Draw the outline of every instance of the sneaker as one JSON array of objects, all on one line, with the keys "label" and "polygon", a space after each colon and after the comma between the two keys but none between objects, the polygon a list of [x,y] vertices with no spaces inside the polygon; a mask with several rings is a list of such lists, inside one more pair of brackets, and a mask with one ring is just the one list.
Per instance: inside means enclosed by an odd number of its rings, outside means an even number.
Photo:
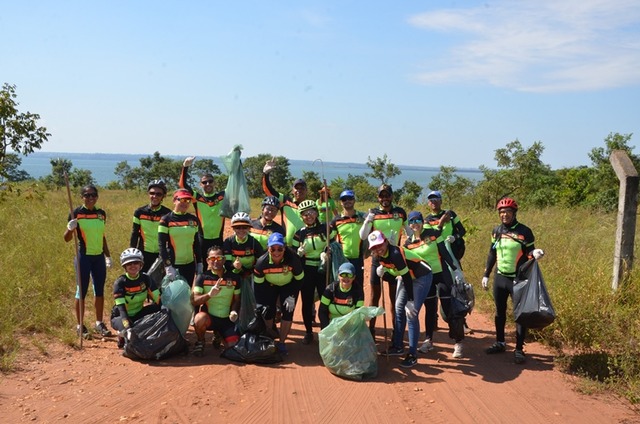
[{"label": "sneaker", "polygon": [[393,346],[386,351],[380,352],[381,355],[390,356],[400,356],[404,355],[404,348],[400,347],[400,348]]},{"label": "sneaker", "polygon": [[427,338],[423,343],[418,349],[418,351],[425,354],[434,349],[433,343],[432,343],[431,339]]},{"label": "sneaker", "polygon": [[473,330],[467,326],[466,321],[464,324],[464,334],[466,335],[473,334]]},{"label": "sneaker", "polygon": [[95,331],[103,337],[111,337],[112,335],[111,331],[107,328],[103,321],[101,322],[95,326]]},{"label": "sneaker", "polygon": [[124,337],[120,336],[118,336],[117,342],[117,346],[119,349],[123,349],[125,344],[125,340]]},{"label": "sneaker", "polygon": [[85,325],[82,325],[82,331],[78,326],[77,331],[78,336],[82,336],[82,338],[87,339],[91,339],[91,335]]},{"label": "sneaker", "polygon": [[314,339],[314,338],[312,333],[306,333],[302,341],[303,344],[307,345],[312,343]]},{"label": "sneaker", "polygon": [[197,340],[195,344],[192,352],[194,356],[201,357],[205,354],[204,353],[205,344],[204,340]]},{"label": "sneaker", "polygon": [[505,343],[503,342],[496,342],[484,351],[488,354],[492,354],[505,352],[506,348]]},{"label": "sneaker", "polygon": [[462,358],[463,354],[462,352],[463,350],[463,344],[460,342],[456,343],[455,342],[454,349],[452,356],[454,358]]},{"label": "sneaker", "polygon": [[222,344],[222,339],[219,333],[218,332],[214,332],[213,338],[212,341],[212,345],[214,349],[220,349]]},{"label": "sneaker", "polygon": [[515,350],[514,355],[514,361],[516,364],[520,364],[524,363],[526,358],[524,352],[521,350]]},{"label": "sneaker", "polygon": [[280,354],[284,356],[288,355],[288,352],[284,342],[278,342],[276,345],[277,348]]},{"label": "sneaker", "polygon": [[416,365],[417,363],[417,359],[415,355],[409,354],[401,361],[400,366],[406,368],[410,368]]}]

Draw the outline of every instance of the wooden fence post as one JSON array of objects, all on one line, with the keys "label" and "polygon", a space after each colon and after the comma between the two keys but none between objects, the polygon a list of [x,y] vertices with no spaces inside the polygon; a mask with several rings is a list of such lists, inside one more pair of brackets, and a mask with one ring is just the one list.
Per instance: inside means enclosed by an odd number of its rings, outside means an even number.
[{"label": "wooden fence post", "polygon": [[638,173],[629,157],[624,150],[615,150],[611,152],[610,161],[617,176],[620,181],[616,236],[615,242],[613,275],[612,288],[617,291],[619,285],[625,278],[631,270],[633,265],[635,232],[636,226],[637,203],[639,178]]}]

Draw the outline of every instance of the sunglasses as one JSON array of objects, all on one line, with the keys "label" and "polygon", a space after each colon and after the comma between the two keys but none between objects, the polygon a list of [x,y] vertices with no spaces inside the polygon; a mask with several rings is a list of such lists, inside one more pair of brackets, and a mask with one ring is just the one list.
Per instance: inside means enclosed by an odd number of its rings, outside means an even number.
[{"label": "sunglasses", "polygon": [[81,196],[84,198],[97,198],[98,196],[98,194],[96,193],[85,193]]},{"label": "sunglasses", "polygon": [[206,259],[209,261],[218,261],[224,259],[224,257],[222,256],[210,256]]},{"label": "sunglasses", "polygon": [[214,180],[204,180],[200,182],[202,183],[200,184],[204,185],[208,185],[213,184]]},{"label": "sunglasses", "polygon": [[284,251],[284,247],[271,247],[268,249],[272,252],[282,252]]},{"label": "sunglasses", "polygon": [[164,196],[164,193],[160,192],[148,192],[149,196],[156,197],[160,197]]},{"label": "sunglasses", "polygon": [[308,210],[310,211],[305,211],[301,213],[301,216],[305,217],[314,216],[318,213],[317,212],[313,210]]},{"label": "sunglasses", "polygon": [[340,198],[341,201],[350,201],[355,200],[355,197],[347,196]]},{"label": "sunglasses", "polygon": [[350,278],[354,278],[354,274],[350,273],[342,273],[338,275],[342,276],[340,277]]},{"label": "sunglasses", "polygon": [[408,221],[410,225],[411,224],[419,224],[423,223],[423,220],[419,219],[412,219]]},{"label": "sunglasses", "polygon": [[180,199],[175,199],[177,200],[181,203],[191,203],[191,199],[189,198],[178,198]]}]

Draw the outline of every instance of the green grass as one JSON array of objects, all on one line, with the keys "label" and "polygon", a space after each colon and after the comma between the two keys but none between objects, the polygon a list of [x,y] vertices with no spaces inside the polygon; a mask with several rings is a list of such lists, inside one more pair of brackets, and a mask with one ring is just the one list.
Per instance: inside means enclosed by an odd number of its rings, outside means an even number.
[{"label": "green grass", "polygon": [[[616,214],[596,214],[587,210],[551,208],[542,210],[524,209],[518,212],[519,220],[533,229],[537,245],[547,253],[540,265],[558,316],[555,323],[540,331],[532,332],[532,336],[556,350],[559,364],[567,371],[583,377],[583,391],[613,390],[634,402],[640,401],[640,319],[638,315],[640,300],[640,274],[637,267],[617,292],[612,292],[613,254],[616,220]],[[0,197],[0,235],[2,242],[0,253],[0,267],[5,273],[0,299],[0,365],[2,371],[10,371],[21,348],[19,341],[34,333],[47,335],[70,345],[76,345],[75,322],[72,310],[75,282],[72,261],[74,254],[73,242],[65,243],[62,238],[69,209],[66,190],[48,191],[42,185],[19,185],[19,191],[3,192]],[[495,211],[466,209],[462,207],[456,210],[468,230],[466,255],[463,261],[466,278],[476,286],[477,311],[493,315],[493,302],[490,294],[479,287],[489,246],[491,229],[499,222]],[[108,271],[105,293],[111,293],[113,281],[121,272],[118,262],[119,253],[128,245],[133,210],[147,201],[146,193],[101,190],[99,204],[108,213],[107,236],[115,267]],[[86,320],[93,321],[92,295],[88,294]],[[257,216],[260,199],[255,199],[252,204],[253,216]],[[111,306],[110,297],[106,295],[105,319]],[[80,203],[79,194],[73,193],[74,208]],[[365,212],[373,204],[363,204],[356,207]],[[46,346],[35,344],[37,350],[46,354]],[[426,205],[419,205],[418,209],[427,212]]]}]

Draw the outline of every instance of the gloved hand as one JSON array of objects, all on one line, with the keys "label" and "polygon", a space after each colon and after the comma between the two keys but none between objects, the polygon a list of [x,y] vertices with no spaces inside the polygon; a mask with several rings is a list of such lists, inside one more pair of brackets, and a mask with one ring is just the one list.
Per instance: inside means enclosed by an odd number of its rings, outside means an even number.
[{"label": "gloved hand", "polygon": [[326,252],[322,252],[320,255],[321,266],[324,267],[329,257],[329,256]]},{"label": "gloved hand", "polygon": [[396,246],[397,246],[398,239],[398,235],[397,231],[393,230],[390,230],[387,239],[389,243],[390,244]]},{"label": "gloved hand", "polygon": [[121,321],[124,328],[125,329],[121,331],[123,331],[129,328],[130,327],[130,323],[128,319],[122,319]]},{"label": "gloved hand", "polygon": [[378,277],[382,278],[385,272],[385,269],[383,265],[379,265],[376,269],[376,273]]},{"label": "gloved hand", "polygon": [[487,277],[483,277],[481,283],[482,287],[484,290],[488,290],[488,286],[489,278]]},{"label": "gloved hand", "polygon": [[276,167],[275,158],[272,157],[270,160],[266,161],[266,162],[263,168],[263,172],[264,174],[268,174]]},{"label": "gloved hand", "polygon": [[231,322],[236,322],[238,318],[238,314],[237,312],[232,310],[229,314],[229,318]]},{"label": "gloved hand", "polygon": [[455,237],[452,235],[448,235],[450,236],[447,236],[445,240],[450,244],[451,244],[455,241]]},{"label": "gloved hand", "polygon": [[110,257],[105,257],[105,264],[107,268],[111,268],[112,264],[112,261]]},{"label": "gloved hand", "polygon": [[373,212],[369,212],[365,218],[364,223],[367,224],[372,223],[374,220],[375,214]]},{"label": "gloved hand", "polygon": [[177,274],[176,269],[172,266],[168,266],[166,267],[165,268],[165,272],[168,277],[169,275],[169,277],[171,281],[175,280]]},{"label": "gloved hand", "polygon": [[406,303],[405,308],[406,315],[407,319],[413,320],[417,315],[417,312],[415,308],[414,301],[411,300]]},{"label": "gloved hand", "polygon": [[242,268],[242,264],[238,256],[237,258],[237,255],[233,263],[233,267],[237,270],[240,270]]},{"label": "gloved hand", "polygon": [[297,250],[297,252],[298,256],[303,257],[304,257],[306,252],[304,246],[305,245],[300,245]]},{"label": "gloved hand", "polygon": [[190,167],[194,161],[195,160],[195,156],[190,156],[186,158],[185,158],[183,162],[183,167]]},{"label": "gloved hand", "polygon": [[288,312],[293,312],[295,307],[295,300],[293,296],[289,296],[284,300],[283,305]]},{"label": "gloved hand", "polygon": [[196,275],[199,275],[203,273],[203,264],[201,263],[197,263],[196,266]]},{"label": "gloved hand", "polygon": [[543,250],[541,249],[534,249],[532,252],[533,257],[537,260],[540,260],[544,255],[545,254]]},{"label": "gloved hand", "polygon": [[67,224],[67,229],[70,231],[72,231],[76,229],[78,224],[77,219],[74,218],[74,219],[69,220]]}]

